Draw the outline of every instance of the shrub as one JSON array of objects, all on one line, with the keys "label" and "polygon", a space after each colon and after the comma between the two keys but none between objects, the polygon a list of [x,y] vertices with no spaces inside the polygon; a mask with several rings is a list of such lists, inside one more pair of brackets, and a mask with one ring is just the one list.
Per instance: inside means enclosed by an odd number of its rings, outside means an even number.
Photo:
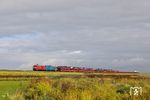
[{"label": "shrub", "polygon": [[[26,100],[148,100],[149,96],[147,93],[150,93],[149,91],[150,89],[149,85],[145,85],[147,86],[147,88],[144,88],[144,91],[143,96],[139,97],[140,98],[134,97],[131,98],[129,94],[130,86],[134,84],[133,83],[139,84],[139,82],[134,82],[134,80],[133,80],[126,82],[125,83],[122,79],[120,82],[114,84],[112,81],[107,82],[107,81],[103,84],[100,82],[98,78],[88,78],[84,77],[86,78],[78,78],[80,79],[74,78],[69,78],[51,79],[41,79],[32,81],[30,85],[24,90],[20,91],[22,92],[17,92],[14,98],[22,98]],[[146,84],[140,82],[140,84],[144,85]],[[126,84],[123,84],[124,83]]]}]

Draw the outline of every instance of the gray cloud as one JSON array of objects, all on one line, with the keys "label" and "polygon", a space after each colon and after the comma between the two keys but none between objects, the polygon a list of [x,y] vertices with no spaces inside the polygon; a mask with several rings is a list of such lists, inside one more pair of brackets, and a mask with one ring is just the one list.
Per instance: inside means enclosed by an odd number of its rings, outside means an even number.
[{"label": "gray cloud", "polygon": [[78,0],[74,1],[66,0],[57,0],[55,1],[49,0],[0,0],[0,69],[32,69],[32,65],[37,63],[42,64],[65,65],[80,66],[97,67],[117,69],[124,70],[137,70],[145,72],[150,72],[150,53],[149,55],[150,47],[150,13],[148,13],[150,8],[150,1],[132,0],[133,1],[128,0],[124,1],[114,0],[85,0]]}]

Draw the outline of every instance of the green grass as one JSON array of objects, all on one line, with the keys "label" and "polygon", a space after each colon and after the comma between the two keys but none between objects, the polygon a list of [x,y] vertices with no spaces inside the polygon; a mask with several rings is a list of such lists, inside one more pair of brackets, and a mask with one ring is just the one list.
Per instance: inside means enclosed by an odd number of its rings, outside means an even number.
[{"label": "green grass", "polygon": [[84,73],[76,72],[57,72],[43,71],[0,71],[0,76],[2,76],[3,78],[3,76],[7,77],[8,76],[13,76],[11,77],[15,76],[13,77],[18,76],[25,76],[23,77],[27,76],[25,77],[32,76],[40,76],[38,77],[43,76],[52,76],[65,75],[81,75]]},{"label": "green grass", "polygon": [[75,72],[57,72],[41,71],[10,71],[2,70],[4,71],[0,71],[0,81],[5,80],[19,80],[17,81],[24,80],[29,80],[41,77],[49,77],[53,78],[68,77],[80,77],[84,76],[93,77],[93,76],[108,78],[139,78],[137,79],[142,78],[149,78],[150,80],[150,75],[148,74],[132,73],[91,73]]},{"label": "green grass", "polygon": [[26,87],[29,83],[29,81],[0,81],[0,100],[7,100],[9,96],[16,92],[17,89],[21,89]]},{"label": "green grass", "polygon": [[56,72],[42,71],[0,71],[0,80],[14,79],[18,80],[22,79],[21,80],[25,79],[23,80],[30,79],[34,79],[38,77],[53,77],[68,76],[75,76],[73,75],[80,76],[84,74],[85,73],[71,72]]},{"label": "green grass", "polygon": [[[34,71],[6,71],[2,70],[4,71],[0,71],[0,100],[149,100],[150,96],[150,74],[134,73],[93,73],[71,72],[56,72]],[[140,86],[143,88],[143,92],[142,96],[138,97],[131,97],[129,94],[129,88],[132,86]]]}]

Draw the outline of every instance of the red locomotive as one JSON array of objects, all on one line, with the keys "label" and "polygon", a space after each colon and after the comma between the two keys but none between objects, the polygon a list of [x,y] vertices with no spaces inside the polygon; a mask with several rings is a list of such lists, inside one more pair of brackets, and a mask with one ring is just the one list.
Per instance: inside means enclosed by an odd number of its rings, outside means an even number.
[{"label": "red locomotive", "polygon": [[45,65],[40,65],[36,64],[38,65],[33,65],[33,70],[36,71],[45,71],[46,69]]}]

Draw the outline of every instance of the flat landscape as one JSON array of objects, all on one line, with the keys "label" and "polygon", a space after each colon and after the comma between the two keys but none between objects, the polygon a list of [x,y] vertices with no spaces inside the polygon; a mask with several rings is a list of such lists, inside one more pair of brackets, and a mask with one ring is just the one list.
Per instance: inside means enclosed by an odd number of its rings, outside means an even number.
[{"label": "flat landscape", "polygon": [[[4,71],[0,71],[0,100],[111,100],[148,100],[150,97],[150,74],[138,73],[93,73],[71,72],[59,72],[37,71],[12,71],[2,70]],[[135,96],[131,96],[130,93],[130,87],[142,87],[143,90],[142,95]]]}]

